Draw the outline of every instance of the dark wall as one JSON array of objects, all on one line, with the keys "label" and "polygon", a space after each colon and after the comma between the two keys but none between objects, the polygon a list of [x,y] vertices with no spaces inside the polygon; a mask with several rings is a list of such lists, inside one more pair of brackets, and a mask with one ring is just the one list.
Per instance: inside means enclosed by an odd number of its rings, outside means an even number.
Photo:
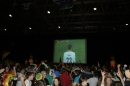
[{"label": "dark wall", "polygon": [[36,62],[36,58],[39,62],[42,59],[46,59],[51,62],[52,60],[53,62],[53,43],[54,39],[71,39],[82,38],[86,38],[87,40],[87,58],[88,64],[97,63],[95,62],[99,61],[103,64],[105,64],[106,60],[109,63],[111,55],[114,55],[117,63],[121,62],[128,63],[128,60],[125,59],[128,59],[130,57],[129,52],[130,44],[130,40],[129,42],[130,35],[128,34],[120,34],[122,33],[114,34],[110,34],[105,33],[107,34],[88,34],[84,35],[80,34],[78,35],[74,34],[72,35],[68,34],[60,35],[14,35],[16,36],[9,35],[1,36],[1,51],[4,50],[8,50],[11,52],[8,58],[13,59],[20,62],[24,62],[25,58],[29,58],[29,55],[32,54],[33,54]]}]

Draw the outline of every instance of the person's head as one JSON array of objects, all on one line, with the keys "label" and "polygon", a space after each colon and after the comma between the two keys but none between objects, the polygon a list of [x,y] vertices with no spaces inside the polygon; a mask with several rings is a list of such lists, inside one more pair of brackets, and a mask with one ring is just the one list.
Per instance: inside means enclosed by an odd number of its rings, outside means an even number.
[{"label": "person's head", "polygon": [[[80,86],[80,85],[74,82],[69,86]],[[82,85],[81,84],[81,86],[82,86]]]},{"label": "person's head", "polygon": [[45,71],[46,71],[46,74],[49,74],[50,70],[48,67]]},{"label": "person's head", "polygon": [[111,86],[112,82],[111,77],[105,77],[105,82],[106,86]]},{"label": "person's head", "polygon": [[112,78],[113,76],[113,72],[109,72],[108,71],[107,76]]},{"label": "person's head", "polygon": [[36,85],[34,86],[44,86],[43,82],[41,81],[37,81]]},{"label": "person's head", "polygon": [[87,86],[87,78],[85,76],[81,76],[80,78],[81,84],[83,86]]},{"label": "person's head", "polygon": [[68,70],[66,68],[62,68],[61,72],[60,70],[61,74],[64,73],[68,73]]},{"label": "person's head", "polygon": [[75,70],[74,72],[76,76],[80,76],[81,72],[80,70]]},{"label": "person's head", "polygon": [[33,72],[27,72],[26,75],[26,79],[30,80],[29,81],[33,80],[34,76]]},{"label": "person's head", "polygon": [[130,70],[125,70],[125,74],[126,78],[130,79]]},{"label": "person's head", "polygon": [[61,85],[60,80],[60,78],[59,77],[55,77],[53,82],[53,86],[60,86]]},{"label": "person's head", "polygon": [[9,70],[10,70],[8,66],[5,67],[5,72],[9,72]]},{"label": "person's head", "polygon": [[55,78],[60,76],[60,72],[55,70],[52,74],[52,77]]},{"label": "person's head", "polygon": [[91,71],[93,76],[94,77],[98,77],[98,72],[95,71]]},{"label": "person's head", "polygon": [[122,84],[121,83],[117,83],[113,86],[122,86]]},{"label": "person's head", "polygon": [[41,71],[42,77],[43,79],[46,78],[46,72],[45,71]]},{"label": "person's head", "polygon": [[25,68],[21,68],[20,71],[20,73],[24,74],[25,72]]},{"label": "person's head", "polygon": [[68,50],[71,50],[72,46],[70,43],[68,46]]}]

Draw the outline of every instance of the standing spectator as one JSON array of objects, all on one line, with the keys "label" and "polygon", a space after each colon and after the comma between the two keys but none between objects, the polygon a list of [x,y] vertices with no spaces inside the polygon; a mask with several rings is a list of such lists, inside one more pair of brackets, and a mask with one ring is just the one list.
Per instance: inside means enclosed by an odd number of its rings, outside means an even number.
[{"label": "standing spectator", "polygon": [[32,84],[31,79],[32,81],[34,77],[33,72],[27,72],[26,75],[25,85],[28,86],[32,86]]},{"label": "standing spectator", "polygon": [[24,76],[25,70],[26,69],[22,68],[20,69],[20,73],[18,73],[18,78],[16,84],[16,86],[22,86],[22,83],[20,79],[22,77],[26,77]]},{"label": "standing spectator", "polygon": [[69,86],[71,83],[71,78],[68,74],[66,69],[64,67],[61,72],[60,78],[62,86]]}]

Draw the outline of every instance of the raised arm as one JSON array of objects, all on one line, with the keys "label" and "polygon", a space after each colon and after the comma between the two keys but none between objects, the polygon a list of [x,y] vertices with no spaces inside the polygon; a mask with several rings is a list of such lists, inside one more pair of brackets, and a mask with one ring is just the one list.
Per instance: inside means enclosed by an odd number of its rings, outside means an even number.
[{"label": "raised arm", "polygon": [[117,70],[120,74],[123,79],[123,75],[120,68],[121,66],[119,63],[117,66]]},{"label": "raised arm", "polygon": [[24,77],[21,77],[20,80],[22,82],[22,86],[26,86],[24,81]]},{"label": "raised arm", "polygon": [[106,75],[105,77],[105,72],[101,70],[102,79],[101,84],[101,86],[104,86],[104,82]]},{"label": "raised arm", "polygon": [[118,70],[117,75],[120,79],[123,86],[124,86],[124,82],[122,72],[121,74],[120,66],[122,65],[118,64],[117,67]]},{"label": "raised arm", "polygon": [[123,86],[124,86],[124,81],[120,72],[118,70],[117,75],[120,79]]},{"label": "raised arm", "polygon": [[48,68],[47,64],[43,63],[45,62],[43,61],[40,63],[45,66],[47,68]]},{"label": "raised arm", "polygon": [[16,67],[14,65],[13,70],[13,71],[15,78],[17,76],[16,71]]}]

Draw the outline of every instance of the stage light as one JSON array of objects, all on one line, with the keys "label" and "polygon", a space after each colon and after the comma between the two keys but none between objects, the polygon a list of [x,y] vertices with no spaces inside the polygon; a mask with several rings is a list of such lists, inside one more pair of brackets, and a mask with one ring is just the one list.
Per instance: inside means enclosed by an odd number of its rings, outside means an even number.
[{"label": "stage light", "polygon": [[29,27],[30,30],[33,28]]},{"label": "stage light", "polygon": [[11,13],[10,15],[9,13],[9,17],[12,17]]},{"label": "stage light", "polygon": [[128,24],[125,25],[128,26]]},{"label": "stage light", "polygon": [[50,14],[50,11],[47,11],[48,14]]},{"label": "stage light", "polygon": [[6,31],[7,31],[7,29],[3,29]]},{"label": "stage light", "polygon": [[97,8],[93,8],[93,10],[97,10]]},{"label": "stage light", "polygon": [[59,25],[58,28],[61,28]]}]

